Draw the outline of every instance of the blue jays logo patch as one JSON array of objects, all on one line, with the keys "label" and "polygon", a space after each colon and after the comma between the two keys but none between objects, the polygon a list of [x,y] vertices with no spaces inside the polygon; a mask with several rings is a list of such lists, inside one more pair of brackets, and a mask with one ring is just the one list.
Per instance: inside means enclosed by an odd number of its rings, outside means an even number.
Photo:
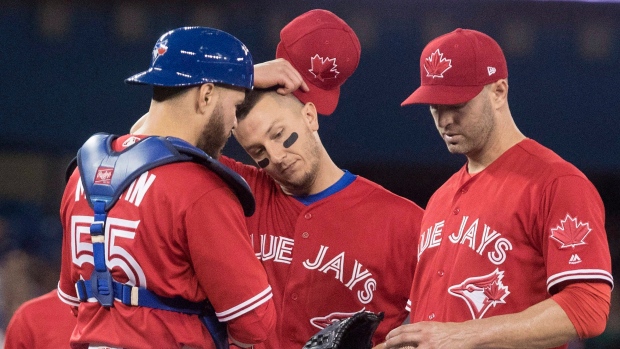
[{"label": "blue jays logo patch", "polygon": [[161,41],[157,42],[153,50],[153,62],[160,56],[164,55],[167,51],[168,50],[167,43],[168,39]]}]

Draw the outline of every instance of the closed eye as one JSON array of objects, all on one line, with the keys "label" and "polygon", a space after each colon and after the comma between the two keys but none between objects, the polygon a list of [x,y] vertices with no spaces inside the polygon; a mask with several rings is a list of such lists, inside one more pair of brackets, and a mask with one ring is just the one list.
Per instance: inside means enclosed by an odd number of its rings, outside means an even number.
[{"label": "closed eye", "polygon": [[271,139],[273,140],[277,140],[281,138],[282,136],[282,132],[284,131],[280,130],[278,132],[273,135],[272,135]]}]

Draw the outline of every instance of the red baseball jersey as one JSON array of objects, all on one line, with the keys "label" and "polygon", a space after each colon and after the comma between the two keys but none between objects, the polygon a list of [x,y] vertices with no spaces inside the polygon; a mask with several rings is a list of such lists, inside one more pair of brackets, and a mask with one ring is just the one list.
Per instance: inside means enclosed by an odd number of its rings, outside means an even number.
[{"label": "red baseball jersey", "polygon": [[610,254],[604,224],[604,209],[602,201],[596,189],[583,173],[551,151],[530,139],[526,139],[509,149],[483,171],[473,176],[468,175],[466,165],[432,195],[425,212],[418,247],[418,265],[410,296],[411,322],[428,321],[457,322],[519,312],[550,297],[561,282],[585,280],[603,281],[613,285]]},{"label": "red baseball jersey", "polygon": [[277,183],[262,170],[223,157],[221,161],[242,175],[248,182],[255,194],[257,205],[257,212],[248,219],[248,228],[252,236],[257,257],[262,261],[274,291],[274,299],[278,316],[276,331],[265,344],[264,348],[300,349],[310,337],[335,320],[344,318],[363,310],[386,313],[374,336],[374,344],[382,342],[389,331],[403,323],[407,316],[405,308],[416,263],[415,252],[423,210],[412,202],[394,194],[366,179],[349,174],[354,180],[341,190],[306,205],[296,198],[285,194]]},{"label": "red baseball jersey", "polygon": [[5,349],[48,349],[69,348],[69,340],[77,321],[69,306],[58,299],[57,290],[53,291],[23,303],[14,313],[7,327],[4,346]]},{"label": "red baseball jersey", "polygon": [[[106,263],[116,281],[146,288],[163,297],[182,297],[190,301],[198,302],[208,298],[213,305],[220,320],[228,322],[230,335],[241,342],[250,343],[264,339],[275,324],[275,310],[273,306],[272,293],[264,269],[254,255],[240,203],[231,190],[215,173],[196,163],[183,162],[165,165],[146,171],[129,186],[109,213],[105,229],[105,257]],[[179,348],[184,345],[194,348],[215,348],[210,335],[197,316],[144,307],[133,307],[117,302],[109,309],[104,308],[93,298],[80,304],[76,295],[75,282],[80,278],[89,279],[93,268],[92,246],[89,230],[94,215],[85,197],[79,174],[75,171],[68,182],[62,200],[60,213],[64,230],[61,274],[58,289],[61,300],[70,305],[79,306],[77,326],[71,338],[73,348],[86,348],[84,343],[130,348]],[[140,140],[134,136],[123,136],[113,143],[117,151]]]}]

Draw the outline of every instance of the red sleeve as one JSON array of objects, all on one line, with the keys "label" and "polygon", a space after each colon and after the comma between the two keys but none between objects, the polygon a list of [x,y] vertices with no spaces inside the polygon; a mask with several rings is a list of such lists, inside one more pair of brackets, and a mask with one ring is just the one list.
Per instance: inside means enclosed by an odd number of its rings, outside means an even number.
[{"label": "red sleeve", "polygon": [[574,326],[578,334],[581,339],[594,337],[599,335],[604,331],[609,316],[611,297],[611,288],[608,284],[601,282],[593,282],[589,283],[577,283],[569,284],[551,298],[557,302],[567,315]]},{"label": "red sleeve", "polygon": [[565,175],[557,178],[545,188],[539,215],[541,227],[535,231],[541,231],[542,246],[547,268],[547,290],[554,295],[556,287],[567,281],[604,281],[613,287],[613,278],[611,274],[611,259],[605,226],[605,210],[601,199],[595,187],[584,176],[576,175]]},{"label": "red sleeve", "polygon": [[[79,174],[76,169],[66,186],[61,203],[60,217],[63,228],[60,277],[58,285],[58,295],[62,302],[78,308],[80,302],[77,296],[75,286],[71,276],[71,268],[73,263],[72,259],[71,238],[71,214],[67,211],[71,208],[71,203],[76,201],[76,194],[79,185],[81,189],[81,182],[79,179]],[[83,195],[83,191],[78,191]]]},{"label": "red sleeve", "polygon": [[189,208],[185,216],[191,258],[200,283],[214,307],[220,321],[227,322],[230,335],[240,342],[250,344],[264,341],[275,325],[275,310],[272,298],[272,291],[267,279],[266,273],[256,256],[250,242],[244,215],[237,199],[228,187],[222,187],[209,192]]}]

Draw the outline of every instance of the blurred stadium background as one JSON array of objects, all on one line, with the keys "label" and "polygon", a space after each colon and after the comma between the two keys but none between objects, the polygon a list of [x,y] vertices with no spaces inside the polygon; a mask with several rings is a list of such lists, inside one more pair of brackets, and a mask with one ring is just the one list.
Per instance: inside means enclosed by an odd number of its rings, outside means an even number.
[{"label": "blurred stadium background", "polygon": [[[88,136],[99,131],[122,134],[149,108],[150,88],[124,85],[123,79],[148,67],[151,50],[158,36],[171,29],[189,25],[211,26],[230,32],[246,43],[257,62],[273,59],[280,29],[295,16],[314,8],[329,9],[347,21],[356,31],[362,43],[362,58],[358,70],[343,87],[340,103],[334,115],[320,119],[322,141],[338,164],[424,206],[432,192],[465,162],[463,157],[448,154],[435,129],[427,109],[421,106],[400,107],[400,102],[419,85],[419,53],[430,39],[459,27],[482,30],[495,38],[504,49],[508,60],[510,89],[509,102],[518,127],[528,136],[547,146],[580,168],[596,184],[606,206],[608,234],[616,278],[620,259],[620,133],[618,125],[620,106],[620,3],[611,1],[571,1],[345,0],[115,1],[1,1],[0,8],[0,148],[0,330],[6,326],[14,309],[22,302],[54,288],[58,277],[61,234],[58,212],[65,167]],[[616,290],[606,332],[596,339],[570,344],[574,348],[617,348],[620,341],[620,308]],[[232,138],[224,152],[245,162],[249,159]]]}]

